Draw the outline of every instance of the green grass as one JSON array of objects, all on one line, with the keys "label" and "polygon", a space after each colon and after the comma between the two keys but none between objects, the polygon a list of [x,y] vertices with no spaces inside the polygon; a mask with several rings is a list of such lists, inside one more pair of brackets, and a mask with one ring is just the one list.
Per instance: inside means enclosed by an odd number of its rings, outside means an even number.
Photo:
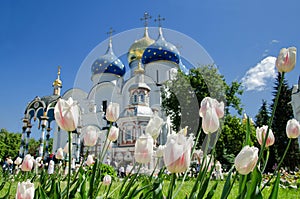
[{"label": "green grass", "polygon": [[[286,189],[280,188],[278,198],[281,199],[299,199],[300,197],[300,189]],[[178,194],[175,198],[177,199],[181,199],[185,198],[185,196],[189,195],[192,188],[194,184],[194,180],[188,180],[190,181],[185,181],[184,184]],[[115,189],[117,190],[110,196],[113,198],[118,198],[118,192],[122,182],[114,182],[110,190],[111,191]],[[213,198],[217,199],[221,197],[222,189],[224,185],[225,181],[219,181],[217,189]],[[228,198],[229,199],[235,199],[238,194],[238,184],[236,183],[233,187],[233,188]],[[17,182],[12,182],[11,190],[10,191],[9,198],[15,198],[16,191],[17,187]],[[9,187],[9,183],[7,183],[4,187],[0,192],[0,198],[4,197],[7,192]],[[265,190],[264,188],[263,194],[264,198],[268,198],[271,190],[268,186]],[[164,194],[166,194],[168,189],[169,181],[164,181],[164,186],[163,190]],[[108,187],[101,186],[100,196],[106,193]],[[213,185],[215,181],[211,181],[208,190],[209,190],[212,185]],[[176,186],[178,188],[181,182],[182,181],[177,181]],[[37,187],[39,183],[35,183],[35,187]],[[176,190],[175,188],[174,194],[175,193],[177,189]],[[79,194],[77,198],[80,198]]]}]

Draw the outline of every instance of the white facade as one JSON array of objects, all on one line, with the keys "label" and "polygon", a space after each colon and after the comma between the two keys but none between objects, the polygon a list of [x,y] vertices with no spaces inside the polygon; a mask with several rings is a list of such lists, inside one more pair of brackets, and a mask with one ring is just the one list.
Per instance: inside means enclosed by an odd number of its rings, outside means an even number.
[{"label": "white facade", "polygon": [[[152,62],[142,65],[142,57],[136,56],[128,65],[131,70],[129,78],[125,80],[122,75],[111,72],[108,70],[115,71],[108,67],[117,67],[121,65],[110,65],[105,68],[105,72],[97,72],[102,69],[96,67],[106,62],[108,54],[114,56],[111,48],[112,44],[110,39],[109,47],[106,54],[97,61],[94,62],[99,65],[93,65],[92,70],[91,78],[93,85],[89,92],[74,88],[69,90],[61,96],[65,99],[71,97],[78,102],[81,108],[81,120],[80,125],[82,129],[80,135],[74,135],[73,145],[82,144],[82,138],[84,134],[85,127],[92,125],[98,127],[102,133],[99,139],[99,147],[102,147],[109,124],[105,119],[105,112],[106,108],[111,101],[120,105],[120,116],[115,125],[119,126],[120,132],[118,141],[114,143],[112,148],[108,154],[111,162],[115,162],[120,166],[125,166],[134,161],[134,145],[137,138],[141,135],[145,133],[145,128],[155,111],[162,118],[167,121],[165,114],[161,110],[161,94],[162,84],[173,77],[179,67],[178,63],[159,57],[160,60],[155,60]],[[67,141],[67,133],[58,132],[54,134],[53,153],[60,147],[64,147]],[[165,144],[168,128],[164,125],[161,135],[156,143]],[[140,46],[135,41],[134,45],[139,47],[139,50],[145,49],[149,46]],[[173,53],[165,49],[164,54],[169,56]],[[154,163],[150,163],[147,167],[152,168]],[[95,149],[89,151],[96,153]],[[113,46],[117,49],[117,43]],[[76,153],[73,149],[73,154],[76,155]],[[148,30],[145,27],[145,32]],[[145,36],[148,37],[148,32]]]}]

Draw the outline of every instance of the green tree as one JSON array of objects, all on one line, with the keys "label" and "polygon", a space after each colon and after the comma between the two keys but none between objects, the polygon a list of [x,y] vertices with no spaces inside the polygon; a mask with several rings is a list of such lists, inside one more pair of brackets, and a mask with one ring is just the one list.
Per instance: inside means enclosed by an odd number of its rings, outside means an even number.
[{"label": "green tree", "polygon": [[[284,151],[286,148],[288,141],[286,134],[286,127],[287,121],[293,117],[293,113],[292,108],[290,103],[292,90],[288,86],[287,82],[284,78],[283,84],[277,106],[272,125],[272,129],[274,133],[275,137],[274,150],[270,150],[270,163],[274,159],[278,163],[283,155]],[[290,147],[288,151],[288,155],[286,156],[282,166],[294,170],[296,166],[299,167],[300,165],[300,155],[298,141],[297,139],[293,139]],[[278,91],[279,83],[281,78],[281,74],[279,72],[275,83],[273,95],[274,97],[271,107],[272,110],[274,106],[274,101]]]},{"label": "green tree", "polygon": [[[221,132],[216,145],[216,158],[222,163],[224,168],[228,170],[234,162],[234,160],[235,156],[239,153],[243,146],[244,142],[246,138],[246,120],[241,121],[241,119],[236,116],[233,116],[229,114],[225,116],[225,121]],[[256,141],[255,129],[254,124],[250,124],[251,135],[251,139],[252,143]]]},{"label": "green tree", "polygon": [[[202,99],[209,96],[225,103],[225,111],[228,115],[231,106],[237,113],[241,114],[242,110],[240,105],[241,103],[239,96],[244,92],[240,88],[240,83],[236,82],[232,82],[229,86],[226,82],[223,75],[219,74],[216,66],[209,66],[204,66],[199,68],[191,69],[188,74],[179,71],[175,79],[166,83],[162,93],[162,105],[165,112],[171,118],[174,130],[178,131],[178,130],[187,126],[189,127],[188,132],[196,135],[200,131],[201,125],[201,120],[199,116],[199,109]],[[198,145],[203,142],[206,134],[202,133]]]},{"label": "green tree", "polygon": [[264,125],[268,125],[268,120],[269,122],[270,117],[268,109],[267,102],[266,100],[262,100],[262,104],[257,115],[255,117],[255,123],[256,127],[262,127]]},{"label": "green tree", "polygon": [[10,156],[13,158],[17,157],[19,152],[21,141],[21,134],[8,132],[7,130],[2,128],[0,132],[0,159],[4,161],[5,157]]}]

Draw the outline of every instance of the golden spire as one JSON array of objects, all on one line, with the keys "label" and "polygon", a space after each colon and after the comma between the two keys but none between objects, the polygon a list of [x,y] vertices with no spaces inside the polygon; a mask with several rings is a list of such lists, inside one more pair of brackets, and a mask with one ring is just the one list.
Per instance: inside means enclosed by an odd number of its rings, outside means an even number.
[{"label": "golden spire", "polygon": [[145,27],[144,31],[144,35],[141,39],[137,40],[133,43],[129,49],[128,57],[128,62],[129,64],[134,61],[137,60],[141,59],[145,49],[149,46],[154,43],[154,40],[149,37],[148,30],[148,20],[152,18],[146,11],[144,14],[144,17],[140,18],[141,21],[144,21],[144,27]]},{"label": "golden spire", "polygon": [[136,68],[134,72],[136,73],[134,74],[144,74],[144,70],[142,67],[141,59],[138,63],[138,67]]},{"label": "golden spire", "polygon": [[61,70],[61,66],[58,66],[58,68],[57,77],[53,83],[54,91],[54,93],[52,94],[56,95],[60,95],[60,88],[62,88],[62,81],[60,79]]}]

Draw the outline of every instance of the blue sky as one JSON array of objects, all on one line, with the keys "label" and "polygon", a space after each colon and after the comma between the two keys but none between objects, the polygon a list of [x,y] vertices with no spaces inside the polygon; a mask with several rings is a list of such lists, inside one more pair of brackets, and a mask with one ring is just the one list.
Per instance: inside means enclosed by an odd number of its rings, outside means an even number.
[{"label": "blue sky", "polygon": [[[85,57],[100,43],[107,39],[106,32],[112,27],[119,33],[136,28],[140,28],[144,26],[140,19],[147,10],[154,18],[159,14],[167,19],[163,23],[163,27],[181,32],[197,41],[210,55],[228,83],[235,80],[244,82],[245,90],[242,100],[246,113],[254,117],[258,110],[262,99],[266,99],[270,104],[273,83],[275,74],[274,65],[275,58],[282,47],[300,46],[300,28],[299,24],[300,14],[300,3],[296,0],[276,1],[264,0],[240,1],[242,0],[178,1],[165,0],[137,1],[130,0],[124,1],[103,1],[91,0],[87,2],[70,0],[62,1],[14,0],[12,1],[0,1],[0,54],[1,78],[0,89],[2,93],[0,99],[0,128],[5,128],[13,132],[20,132],[22,124],[21,119],[27,103],[33,100],[35,96],[52,95],[52,82],[56,78],[57,66],[62,65],[63,92],[72,87],[78,70]],[[292,72],[286,75],[289,85],[296,84],[299,74],[299,63]],[[154,22],[150,21],[148,26],[157,26]]]}]

